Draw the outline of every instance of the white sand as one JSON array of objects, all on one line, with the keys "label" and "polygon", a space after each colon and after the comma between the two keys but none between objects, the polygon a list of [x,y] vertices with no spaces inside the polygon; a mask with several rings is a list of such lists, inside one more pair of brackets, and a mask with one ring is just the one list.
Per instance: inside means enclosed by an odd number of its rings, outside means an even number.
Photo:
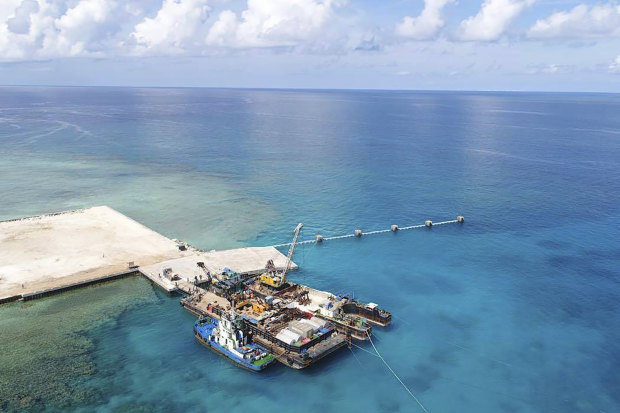
[{"label": "white sand", "polygon": [[58,286],[120,272],[128,269],[128,262],[133,261],[138,265],[147,265],[162,261],[185,256],[193,253],[179,251],[174,242],[114,210],[108,207],[103,206],[51,215],[46,215],[11,221],[0,222],[0,297],[11,296]]}]

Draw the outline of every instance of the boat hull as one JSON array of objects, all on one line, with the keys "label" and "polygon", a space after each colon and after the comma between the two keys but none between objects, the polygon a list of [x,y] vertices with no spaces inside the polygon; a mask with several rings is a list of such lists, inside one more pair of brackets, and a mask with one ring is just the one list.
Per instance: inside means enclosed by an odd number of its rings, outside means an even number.
[{"label": "boat hull", "polygon": [[275,357],[271,354],[267,356],[268,359],[259,364],[252,363],[234,354],[217,343],[204,337],[210,335],[210,330],[203,331],[202,333],[195,328],[194,329],[194,334],[196,338],[201,344],[210,349],[220,356],[235,364],[237,366],[249,371],[258,372],[263,370],[275,362]]},{"label": "boat hull", "polygon": [[212,344],[207,340],[203,339],[199,334],[195,334],[196,339],[203,345],[213,351],[218,355],[233,363],[237,366],[249,371],[255,372],[259,372],[263,370],[270,365],[271,365],[275,358],[271,361],[265,363],[259,366],[254,365],[250,363],[245,363],[240,361],[235,357],[231,355],[224,353],[227,350],[219,348]]}]

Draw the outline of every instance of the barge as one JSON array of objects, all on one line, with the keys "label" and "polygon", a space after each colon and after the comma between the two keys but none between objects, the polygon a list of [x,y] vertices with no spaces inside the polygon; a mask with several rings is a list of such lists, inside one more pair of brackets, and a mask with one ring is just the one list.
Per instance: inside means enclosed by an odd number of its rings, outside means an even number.
[{"label": "barge", "polygon": [[346,314],[356,315],[356,316],[365,318],[369,322],[382,327],[385,327],[391,323],[391,313],[382,309],[375,303],[363,304],[353,299],[349,299],[348,302],[344,303],[341,310]]},{"label": "barge", "polygon": [[277,269],[272,260],[268,261],[262,273],[241,276],[226,266],[218,273],[210,273],[198,262],[197,266],[206,271],[200,288],[197,282],[182,288],[190,294],[181,300],[181,305],[196,316],[213,320],[205,327],[195,326],[195,334],[200,341],[243,367],[248,368],[248,364],[239,363],[239,353],[232,356],[221,349],[221,340],[211,336],[211,331],[216,331],[214,325],[219,322],[228,326],[231,322],[237,330],[242,331],[243,337],[261,348],[278,361],[294,369],[306,368],[346,345],[352,345],[352,340],[366,340],[372,335],[372,325],[387,326],[391,321],[391,314],[372,303],[364,304],[346,295],[337,295],[288,281],[286,277],[291,265],[296,240],[302,227],[300,223],[295,230],[295,236],[287,257],[287,262],[282,270]]}]

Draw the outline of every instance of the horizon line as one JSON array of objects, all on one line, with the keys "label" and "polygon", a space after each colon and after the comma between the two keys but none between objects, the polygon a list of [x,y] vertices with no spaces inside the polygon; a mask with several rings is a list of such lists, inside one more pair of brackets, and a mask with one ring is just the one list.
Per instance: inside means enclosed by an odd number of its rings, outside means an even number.
[{"label": "horizon line", "polygon": [[107,88],[111,89],[115,88],[119,89],[123,88],[132,89],[207,89],[230,90],[300,91],[345,91],[376,92],[442,92],[475,93],[537,93],[560,94],[593,94],[620,95],[620,92],[596,91],[587,91],[583,90],[579,91],[535,90],[501,89],[411,89],[385,88],[323,88],[301,87],[263,87],[241,86],[180,86],[134,85],[70,85],[48,84],[0,84],[1,88],[26,88],[28,87],[39,88]]}]

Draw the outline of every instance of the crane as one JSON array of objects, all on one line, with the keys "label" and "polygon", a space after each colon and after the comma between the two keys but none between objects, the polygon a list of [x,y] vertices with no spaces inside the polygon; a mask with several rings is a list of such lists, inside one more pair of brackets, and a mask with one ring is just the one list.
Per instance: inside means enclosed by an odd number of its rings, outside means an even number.
[{"label": "crane", "polygon": [[[206,267],[204,263],[205,262],[197,262],[197,267],[201,269],[204,273],[206,275],[207,281],[209,284],[212,282],[212,277],[210,272]],[[200,279],[202,280],[202,275]]]},{"label": "crane", "polygon": [[278,288],[286,283],[286,276],[291,266],[293,254],[294,254],[298,238],[303,225],[302,223],[299,223],[294,230],[294,236],[289,248],[287,256],[286,264],[282,272],[278,273],[272,259],[268,261],[266,267],[266,272],[260,275],[260,281],[269,287]]}]

